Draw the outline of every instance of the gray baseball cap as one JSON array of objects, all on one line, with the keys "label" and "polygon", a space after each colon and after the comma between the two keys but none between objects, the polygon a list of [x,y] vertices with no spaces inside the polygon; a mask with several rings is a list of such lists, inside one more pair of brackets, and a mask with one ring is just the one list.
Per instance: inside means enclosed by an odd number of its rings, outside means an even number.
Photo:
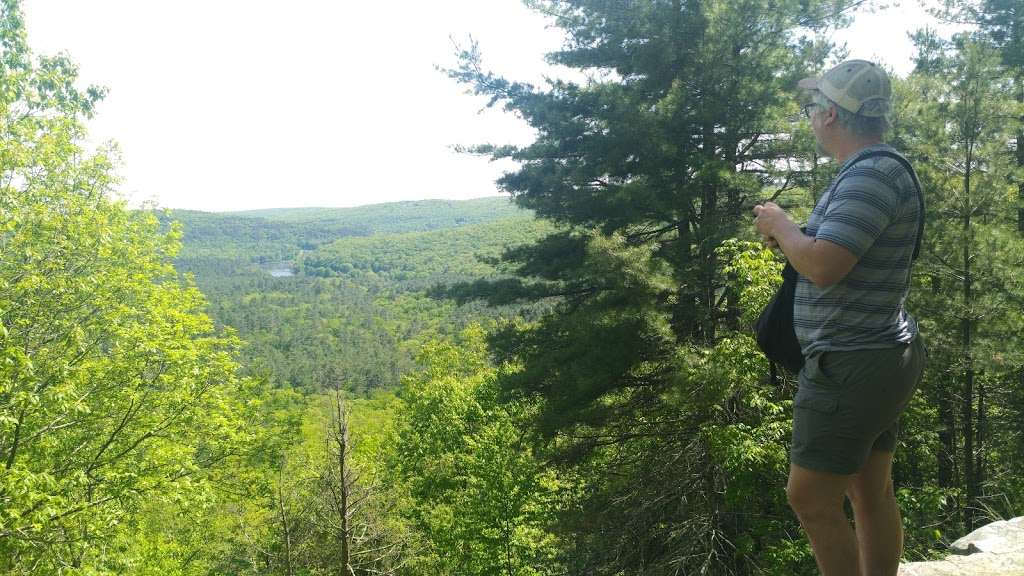
[{"label": "gray baseball cap", "polygon": [[807,90],[818,90],[825,96],[849,112],[869,117],[885,117],[890,113],[891,83],[885,70],[871,62],[864,60],[848,60],[834,67],[819,77],[805,78],[798,83],[798,87]]}]

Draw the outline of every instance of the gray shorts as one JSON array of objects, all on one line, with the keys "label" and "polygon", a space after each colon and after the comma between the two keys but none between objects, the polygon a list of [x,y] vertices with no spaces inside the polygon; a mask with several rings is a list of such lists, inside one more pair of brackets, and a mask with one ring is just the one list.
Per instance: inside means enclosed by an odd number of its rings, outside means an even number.
[{"label": "gray shorts", "polygon": [[894,451],[898,434],[898,419],[908,404],[922,376],[927,357],[927,347],[919,333],[910,344],[901,344],[893,348],[846,351],[827,351],[815,354],[808,358],[798,377],[798,389],[794,399],[793,433],[790,453],[791,461],[800,466],[819,471],[846,475],[856,473],[867,460],[871,450]]}]

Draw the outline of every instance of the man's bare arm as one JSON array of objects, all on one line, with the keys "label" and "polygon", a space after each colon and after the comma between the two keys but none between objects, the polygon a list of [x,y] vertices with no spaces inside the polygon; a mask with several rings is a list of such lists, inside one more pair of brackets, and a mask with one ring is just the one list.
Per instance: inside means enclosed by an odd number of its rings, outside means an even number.
[{"label": "man's bare arm", "polygon": [[788,222],[775,230],[774,238],[791,264],[799,273],[807,278],[819,288],[826,288],[837,283],[847,275],[860,258],[846,248],[830,241],[807,236],[793,222]]},{"label": "man's bare arm", "polygon": [[784,253],[794,268],[813,283],[820,288],[826,288],[842,280],[858,261],[859,257],[848,249],[833,242],[804,235],[800,229],[778,205],[771,201],[753,207],[755,227],[769,247],[777,245]]}]

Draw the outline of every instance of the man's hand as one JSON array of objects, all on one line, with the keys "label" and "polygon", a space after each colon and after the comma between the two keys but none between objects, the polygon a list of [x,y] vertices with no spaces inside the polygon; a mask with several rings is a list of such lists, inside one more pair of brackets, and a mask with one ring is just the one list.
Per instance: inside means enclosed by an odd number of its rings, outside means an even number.
[{"label": "man's hand", "polygon": [[780,248],[790,263],[798,273],[807,278],[819,288],[826,288],[841,281],[852,269],[858,260],[857,256],[847,248],[827,240],[806,236],[779,206],[771,202],[753,207],[755,228],[762,236],[767,246]]},{"label": "man's hand", "polygon": [[754,223],[757,230],[761,235],[766,246],[770,248],[775,248],[779,247],[776,237],[777,233],[782,230],[793,225],[791,220],[787,213],[776,204],[770,201],[760,205],[754,206],[753,211],[755,215]]}]

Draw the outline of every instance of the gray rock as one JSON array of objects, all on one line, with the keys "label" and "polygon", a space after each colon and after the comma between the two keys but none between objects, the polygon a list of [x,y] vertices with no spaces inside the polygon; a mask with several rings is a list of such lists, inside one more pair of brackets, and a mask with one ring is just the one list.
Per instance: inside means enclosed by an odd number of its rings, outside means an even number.
[{"label": "gray rock", "polygon": [[1024,517],[1019,517],[1011,520],[994,522],[976,530],[954,542],[949,548],[955,554],[973,554],[978,552],[1001,553],[1024,552]]},{"label": "gray rock", "polygon": [[953,543],[950,548],[952,555],[940,561],[907,563],[900,566],[899,576],[1024,576],[1024,517],[1019,517],[1011,520],[995,522],[978,529]]},{"label": "gray rock", "polygon": [[924,562],[914,562],[901,565],[898,576],[1024,576],[1024,552],[1018,553],[1001,554],[987,553],[983,552],[966,556],[954,555],[940,561]]}]

